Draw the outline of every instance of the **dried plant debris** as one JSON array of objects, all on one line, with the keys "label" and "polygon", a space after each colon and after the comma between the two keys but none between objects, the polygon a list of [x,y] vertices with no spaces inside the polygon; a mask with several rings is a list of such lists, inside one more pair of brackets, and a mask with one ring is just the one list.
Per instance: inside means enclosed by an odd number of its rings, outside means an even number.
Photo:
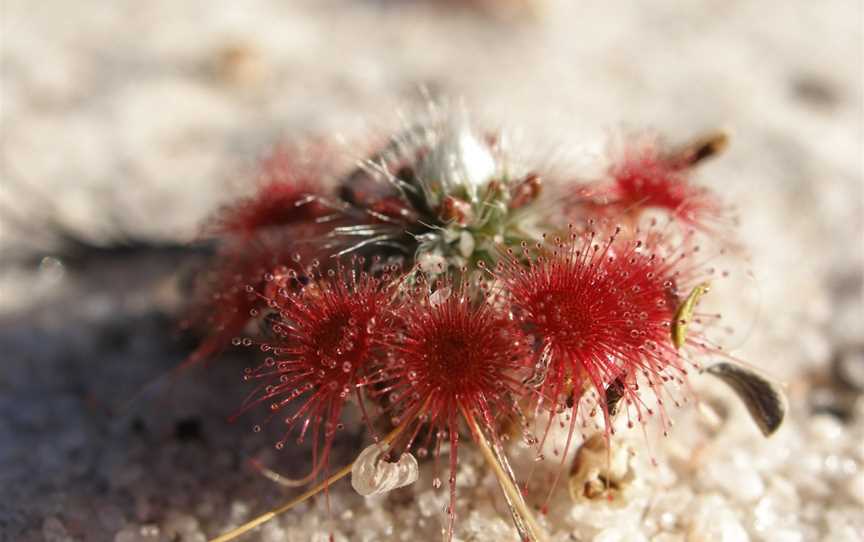
[{"label": "dried plant debris", "polygon": [[367,496],[381,495],[398,488],[412,484],[417,480],[419,473],[419,468],[417,460],[411,453],[402,453],[397,461],[393,462],[384,457],[387,453],[385,447],[376,443],[365,448],[354,462],[351,474],[351,485],[360,495]]},{"label": "dried plant debris", "polygon": [[681,168],[693,167],[708,159],[712,158],[721,153],[728,147],[730,137],[728,133],[724,131],[718,131],[706,134],[674,149],[668,155],[668,159],[674,163],[679,164]]},{"label": "dried plant debris", "polygon": [[786,400],[783,392],[778,386],[756,372],[736,364],[721,362],[707,367],[706,372],[718,378],[728,385],[738,396],[742,400],[755,423],[766,437],[772,435],[781,426],[787,410]]},{"label": "dried plant debris", "polygon": [[631,464],[633,449],[615,439],[607,439],[603,433],[596,433],[580,446],[573,462],[569,479],[569,489],[571,497],[575,502],[590,500],[605,500],[611,503],[623,504],[628,488],[635,478],[635,473]]}]

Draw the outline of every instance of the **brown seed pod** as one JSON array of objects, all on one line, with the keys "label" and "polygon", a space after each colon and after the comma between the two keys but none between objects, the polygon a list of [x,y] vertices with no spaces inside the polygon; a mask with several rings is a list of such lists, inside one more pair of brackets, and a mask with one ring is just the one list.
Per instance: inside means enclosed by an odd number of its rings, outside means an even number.
[{"label": "brown seed pod", "polygon": [[780,426],[785,416],[787,410],[786,399],[781,389],[775,384],[753,371],[741,366],[726,362],[722,362],[709,366],[705,371],[718,378],[728,385],[738,396],[742,400],[755,423],[766,437],[771,436]]}]

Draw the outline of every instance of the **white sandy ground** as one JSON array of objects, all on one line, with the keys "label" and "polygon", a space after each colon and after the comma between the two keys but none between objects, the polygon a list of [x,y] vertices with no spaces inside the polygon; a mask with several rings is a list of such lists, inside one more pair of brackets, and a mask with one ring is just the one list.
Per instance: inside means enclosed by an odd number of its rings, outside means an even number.
[{"label": "white sandy ground", "polygon": [[[276,429],[253,435],[250,419],[231,426],[224,422],[245,393],[237,378],[244,361],[230,358],[178,381],[172,393],[148,394],[124,410],[119,409],[138,388],[176,364],[185,351],[171,330],[178,303],[175,276],[194,268],[186,255],[168,250],[50,258],[49,220],[97,244],[115,238],[184,242],[194,237],[202,217],[245,186],[237,180],[253,156],[279,137],[337,132],[349,138],[394,124],[394,110],[419,100],[419,84],[436,94],[459,96],[488,124],[515,127],[529,151],[551,165],[589,158],[609,131],[623,126],[656,128],[679,140],[719,125],[735,133],[728,155],[705,166],[701,176],[738,205],[756,279],[714,300],[739,332],[735,353],[788,385],[791,415],[780,433],[765,441],[735,399],[717,383],[701,376],[694,385],[727,418],[713,429],[692,408],[672,411],[676,425],[669,439],[652,437],[650,454],[639,431],[632,432],[638,475],[626,508],[572,503],[562,486],[543,521],[555,541],[861,541],[864,533],[864,399],[832,376],[839,362],[862,384],[862,253],[864,245],[862,166],[862,4],[854,1],[578,2],[549,2],[529,21],[435,8],[433,2],[278,2],[90,2],[5,0],[2,5],[2,185],[0,189],[3,260],[0,266],[0,540],[200,541],[284,500],[286,494],[243,464],[256,454],[283,471],[297,466],[289,451],[278,455],[269,446]],[[432,490],[433,466],[427,463],[416,486],[365,502],[344,481],[329,494],[335,522],[329,525],[323,499],[301,507],[249,536],[249,540],[367,540],[438,540],[447,492]],[[466,445],[459,474],[458,540],[507,540],[515,537],[492,477]],[[347,437],[337,460],[348,460],[362,443]],[[553,461],[544,461],[534,478],[540,486],[554,471]],[[530,455],[513,446],[517,461],[531,462]]]}]

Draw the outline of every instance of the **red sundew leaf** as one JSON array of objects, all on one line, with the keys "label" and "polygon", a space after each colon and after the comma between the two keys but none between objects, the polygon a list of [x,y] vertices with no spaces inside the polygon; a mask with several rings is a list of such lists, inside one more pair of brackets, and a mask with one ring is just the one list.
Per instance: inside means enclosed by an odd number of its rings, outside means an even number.
[{"label": "red sundew leaf", "polygon": [[642,138],[627,142],[625,148],[614,158],[607,171],[608,180],[591,187],[588,191],[590,197],[586,200],[583,194],[574,198],[580,201],[582,211],[588,210],[595,215],[620,218],[629,217],[634,224],[645,210],[658,210],[664,212],[684,226],[705,232],[715,237],[727,238],[736,224],[733,208],[724,203],[719,195],[707,187],[694,184],[692,180],[693,163],[680,159],[677,153],[670,152],[654,138]]},{"label": "red sundew leaf", "polygon": [[236,234],[247,238],[253,236],[261,229],[312,221],[332,214],[332,210],[320,203],[321,196],[314,187],[308,185],[280,182],[274,182],[261,187],[255,195],[223,210],[219,219],[213,227],[214,232],[220,234]]},{"label": "red sundew leaf", "polygon": [[189,366],[206,361],[216,355],[243,333],[247,325],[258,317],[266,305],[265,295],[271,283],[265,280],[268,274],[275,274],[281,268],[283,273],[289,269],[301,270],[298,261],[310,261],[317,258],[328,266],[336,263],[330,257],[337,248],[330,246],[327,234],[330,228],[317,224],[302,224],[260,234],[248,239],[226,242],[211,264],[211,270],[200,280],[196,303],[190,311],[187,327],[197,326],[204,332],[204,339],[192,354],[183,362],[182,366]]},{"label": "red sundew leaf", "polygon": [[434,446],[436,456],[443,442],[450,443],[450,498],[448,538],[452,538],[455,515],[455,478],[461,422],[465,413],[480,423],[497,443],[499,421],[514,415],[516,401],[523,392],[522,380],[529,366],[529,350],[524,334],[505,309],[492,301],[488,294],[471,296],[467,284],[449,286],[441,284],[432,295],[423,278],[420,285],[409,292],[407,298],[394,312],[394,321],[400,325],[382,342],[389,355],[369,379],[385,384],[369,394],[385,397],[394,414],[394,424],[415,425],[404,447],[409,450],[420,438],[419,455],[424,456],[429,446]]},{"label": "red sundew leaf", "polygon": [[245,411],[260,403],[270,404],[271,417],[285,412],[286,435],[275,445],[280,449],[284,447],[292,433],[299,427],[298,444],[310,434],[313,444],[312,470],[305,480],[312,480],[326,467],[332,442],[338,430],[342,429],[341,416],[346,401],[357,390],[369,365],[377,355],[378,344],[391,323],[386,312],[393,301],[393,288],[399,281],[394,279],[395,268],[375,277],[362,269],[363,261],[357,258],[347,270],[340,265],[323,273],[313,264],[309,283],[296,271],[289,269],[272,296],[266,299],[267,306],[274,311],[272,326],[276,338],[260,345],[268,357],[259,367],[247,370],[244,379],[261,383],[240,411]]},{"label": "red sundew leaf", "polygon": [[[237,235],[246,238],[252,237],[263,229],[320,220],[334,214],[332,207],[326,204],[327,192],[321,181],[326,172],[312,166],[314,162],[303,155],[299,149],[292,149],[283,146],[277,148],[260,163],[259,188],[253,195],[223,208],[208,228],[208,233],[220,236]],[[321,153],[321,149],[315,151],[306,149],[315,156]],[[330,163],[325,160],[319,163]]]},{"label": "red sundew leaf", "polygon": [[694,220],[701,204],[706,204],[705,197],[707,190],[690,184],[685,172],[677,168],[660,154],[657,148],[650,146],[638,148],[628,149],[621,158],[612,165],[609,172],[614,181],[614,190],[619,204],[628,208],[635,207],[653,207],[663,209],[684,220]]},{"label": "red sundew leaf", "polygon": [[[657,235],[644,236],[645,241],[620,238],[618,229],[604,240],[592,232],[571,236],[567,241],[556,241],[548,251],[538,249],[534,254],[526,248],[520,258],[511,252],[504,256],[494,272],[510,295],[516,316],[530,331],[545,370],[545,377],[539,385],[543,391],[541,396],[553,399],[547,407],[552,413],[571,404],[578,406],[583,394],[593,395],[604,417],[607,439],[611,429],[609,393],[623,398],[631,427],[631,409],[635,410],[637,422],[654,412],[644,401],[640,380],[647,382],[647,391],[656,395],[664,428],[668,425],[662,399],[666,384],[671,381],[685,384],[688,361],[672,341],[671,331],[678,305],[687,293],[684,288],[697,277],[691,252],[682,252],[676,247],[665,247],[663,238]],[[696,335],[685,341],[693,349],[708,349]],[[573,412],[565,452],[570,444],[578,415]],[[543,439],[548,435],[548,424]]]}]

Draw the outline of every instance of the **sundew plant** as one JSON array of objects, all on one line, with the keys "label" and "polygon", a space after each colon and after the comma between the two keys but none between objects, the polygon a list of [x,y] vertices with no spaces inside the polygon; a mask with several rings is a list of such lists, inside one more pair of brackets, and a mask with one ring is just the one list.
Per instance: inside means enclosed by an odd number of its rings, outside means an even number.
[{"label": "sundew plant", "polygon": [[[379,494],[414,482],[423,466],[444,470],[450,497],[442,532],[451,540],[456,520],[456,474],[462,446],[475,446],[497,477],[519,534],[526,540],[546,540],[531,496],[522,491],[527,473],[513,471],[507,456],[512,436],[541,452],[552,430],[563,430],[567,440],[559,457],[594,433],[611,440],[616,427],[634,427],[656,417],[663,432],[671,425],[673,406],[683,406],[690,394],[687,379],[719,355],[727,369],[714,371],[739,391],[765,434],[771,434],[783,412],[763,381],[745,369],[733,370],[736,361],[706,334],[720,316],[700,311],[699,302],[724,273],[710,264],[715,255],[743,250],[735,235],[735,211],[717,192],[693,179],[696,167],[725,147],[726,137],[718,133],[676,147],[651,134],[624,136],[595,179],[546,171],[543,164],[527,164],[508,148],[506,134],[483,132],[464,111],[445,108],[426,114],[391,137],[352,169],[334,172],[326,150],[281,147],[262,162],[260,179],[251,196],[224,207],[207,225],[206,231],[219,247],[198,287],[198,301],[188,321],[204,333],[187,366],[214,358],[228,345],[255,345],[261,359],[238,379],[238,386],[249,386],[248,400],[237,409],[245,417],[265,412],[256,423],[282,424],[284,436],[274,444],[280,450],[305,442],[311,443],[311,468],[300,480],[279,480],[291,487],[309,486],[299,497],[216,539],[224,542],[237,537],[348,476],[361,495]],[[345,430],[365,431],[372,444],[349,466],[331,464],[333,440]]]}]

